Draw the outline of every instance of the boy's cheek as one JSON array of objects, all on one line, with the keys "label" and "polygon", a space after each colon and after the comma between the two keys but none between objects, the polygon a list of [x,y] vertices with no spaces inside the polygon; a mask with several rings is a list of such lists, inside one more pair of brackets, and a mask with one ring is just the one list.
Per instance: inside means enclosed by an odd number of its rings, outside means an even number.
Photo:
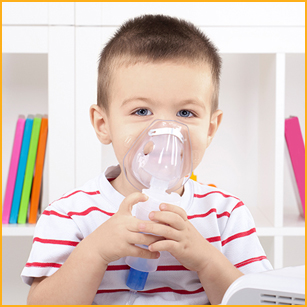
[{"label": "boy's cheek", "polygon": [[207,148],[206,143],[203,142],[203,140],[199,139],[198,143],[194,146],[193,146],[194,144],[192,142],[192,162],[193,170],[200,164],[204,156],[206,148]]},{"label": "boy's cheek", "polygon": [[124,148],[126,148],[128,150],[135,141],[136,139],[136,137],[132,135],[127,135],[129,136],[125,136],[123,140],[123,144],[122,142]]},{"label": "boy's cheek", "polygon": [[112,144],[119,163],[121,164],[123,161],[123,159],[126,154],[129,150],[133,143],[135,142],[136,138],[134,135],[128,134],[130,135],[117,135],[117,137],[113,139]]},{"label": "boy's cheek", "polygon": [[[198,166],[202,159],[209,144],[208,140],[208,136],[207,136],[205,127],[200,127],[195,131],[194,129],[190,129],[191,142],[192,148],[192,156],[193,168],[195,169],[197,165]],[[203,133],[200,132],[204,131],[203,132]]]},{"label": "boy's cheek", "polygon": [[193,170],[199,165],[203,157],[204,153],[204,151],[194,150],[192,150],[192,156]]},{"label": "boy's cheek", "polygon": [[142,127],[142,125],[124,125],[121,123],[119,123],[117,124],[121,126],[121,130],[117,135],[117,142],[127,151],[129,150],[132,145],[140,135],[147,127],[147,126]]}]

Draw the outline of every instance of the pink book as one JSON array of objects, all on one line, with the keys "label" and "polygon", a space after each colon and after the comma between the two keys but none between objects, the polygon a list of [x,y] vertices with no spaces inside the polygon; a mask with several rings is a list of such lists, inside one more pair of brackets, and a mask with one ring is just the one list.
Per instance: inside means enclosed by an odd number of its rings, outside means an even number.
[{"label": "pink book", "polygon": [[17,121],[14,140],[11,158],[8,177],[6,188],[4,202],[3,207],[2,224],[8,224],[9,222],[11,208],[14,191],[16,177],[18,166],[21,147],[22,142],[25,123],[25,118],[22,116],[20,116]]},{"label": "pink book", "polygon": [[299,207],[301,215],[305,216],[305,148],[303,139],[298,118],[296,117],[291,117],[285,120],[285,136],[294,174],[298,193],[297,198],[299,203]]}]

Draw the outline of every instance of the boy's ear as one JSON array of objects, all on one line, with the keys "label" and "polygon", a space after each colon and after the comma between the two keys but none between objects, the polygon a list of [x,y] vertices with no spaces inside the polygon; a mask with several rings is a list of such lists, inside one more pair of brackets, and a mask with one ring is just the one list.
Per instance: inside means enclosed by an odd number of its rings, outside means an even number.
[{"label": "boy's ear", "polygon": [[111,140],[109,131],[108,120],[106,113],[106,111],[97,105],[93,104],[90,108],[90,119],[95,131],[98,138],[102,144],[110,144]]},{"label": "boy's ear", "polygon": [[223,112],[220,110],[216,110],[212,115],[210,121],[210,123],[208,131],[208,146],[209,146],[220,124],[223,116]]}]

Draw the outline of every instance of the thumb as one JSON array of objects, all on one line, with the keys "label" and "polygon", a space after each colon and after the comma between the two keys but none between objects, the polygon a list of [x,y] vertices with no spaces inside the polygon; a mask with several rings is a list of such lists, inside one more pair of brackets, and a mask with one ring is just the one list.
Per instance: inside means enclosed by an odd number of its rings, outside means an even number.
[{"label": "thumb", "polygon": [[118,212],[122,214],[127,214],[131,215],[132,207],[139,202],[144,202],[148,200],[148,196],[140,192],[135,192],[126,197],[122,202],[119,208]]}]

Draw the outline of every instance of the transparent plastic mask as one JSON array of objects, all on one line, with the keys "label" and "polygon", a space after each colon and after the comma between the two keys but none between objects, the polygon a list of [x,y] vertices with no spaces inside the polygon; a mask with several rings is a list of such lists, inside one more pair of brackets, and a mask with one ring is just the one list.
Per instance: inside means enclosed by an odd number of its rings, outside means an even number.
[{"label": "transparent plastic mask", "polygon": [[190,176],[192,171],[192,156],[191,143],[189,134],[189,130],[187,126],[179,122],[171,120],[155,120],[148,128],[144,130],[131,147],[125,156],[123,161],[125,174],[129,182],[138,190],[147,189],[154,186],[165,191],[172,192],[181,187]]}]

